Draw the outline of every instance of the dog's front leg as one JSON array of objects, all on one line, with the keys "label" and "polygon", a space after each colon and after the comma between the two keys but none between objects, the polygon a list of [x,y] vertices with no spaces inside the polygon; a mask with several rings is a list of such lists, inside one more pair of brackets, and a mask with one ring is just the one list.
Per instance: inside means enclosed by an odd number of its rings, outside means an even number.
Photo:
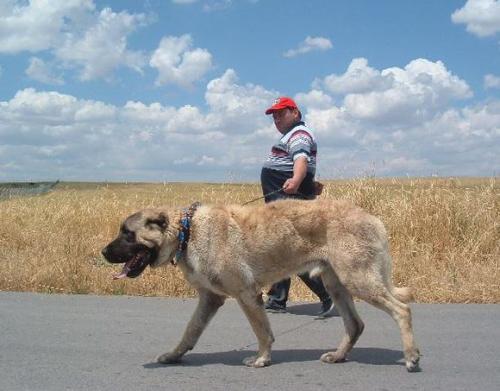
[{"label": "dog's front leg", "polygon": [[159,356],[157,360],[159,363],[166,364],[175,363],[179,362],[184,354],[193,348],[207,325],[217,311],[224,303],[226,297],[218,295],[206,290],[199,290],[199,302],[188,324],[181,340],[177,347],[172,351]]},{"label": "dog's front leg", "polygon": [[259,348],[258,355],[246,358],[243,362],[246,365],[252,367],[260,367],[269,366],[271,363],[271,346],[274,341],[274,337],[270,325],[269,320],[263,306],[262,295],[252,292],[245,292],[237,298],[239,304],[249,321],[253,330],[257,337]]}]

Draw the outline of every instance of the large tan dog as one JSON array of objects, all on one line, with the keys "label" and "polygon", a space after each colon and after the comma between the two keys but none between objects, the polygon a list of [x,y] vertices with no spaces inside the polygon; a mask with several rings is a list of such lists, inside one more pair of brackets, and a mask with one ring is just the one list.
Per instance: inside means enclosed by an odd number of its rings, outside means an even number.
[{"label": "large tan dog", "polygon": [[[330,363],[343,361],[363,331],[364,325],[354,306],[353,295],[358,297],[390,314],[400,327],[407,370],[418,371],[419,352],[414,342],[410,308],[404,302],[411,298],[408,288],[394,288],[391,279],[391,263],[386,232],[380,220],[348,202],[323,200],[319,201],[283,200],[261,206],[202,206],[189,212],[177,209],[146,209],[132,215],[125,220],[116,239],[103,249],[103,254],[111,263],[125,263],[122,272],[115,278],[136,277],[148,266],[155,267],[177,261],[185,277],[199,291],[199,303],[178,346],[157,358],[160,363],[177,363],[185,353],[193,348],[211,318],[229,296],[236,298],[257,336],[259,348],[257,355],[244,360],[246,366],[261,367],[271,364],[271,346],[274,340],[269,321],[263,306],[261,288],[289,276],[308,271],[315,275],[320,275],[338,310],[343,319],[346,333],[337,349],[321,355],[321,361]],[[190,235],[189,240],[178,236],[180,231]]]}]

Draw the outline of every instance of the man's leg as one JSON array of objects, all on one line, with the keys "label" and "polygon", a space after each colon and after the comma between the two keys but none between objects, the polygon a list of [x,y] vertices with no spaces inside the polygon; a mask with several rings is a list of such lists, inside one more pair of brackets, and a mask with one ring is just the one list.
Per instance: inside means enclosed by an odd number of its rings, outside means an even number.
[{"label": "man's leg", "polygon": [[304,273],[297,276],[308,286],[308,288],[312,291],[317,295],[321,302],[322,302],[331,298],[330,297],[323,284],[321,279],[318,277],[311,278],[308,273]]},{"label": "man's leg", "polygon": [[265,305],[266,309],[271,311],[284,312],[286,309],[286,304],[288,300],[288,296],[291,283],[291,279],[287,278],[276,283],[272,285],[270,289],[267,294],[268,295],[268,299]]},{"label": "man's leg", "polygon": [[301,279],[308,287],[311,291],[317,295],[321,302],[321,310],[318,314],[318,316],[323,317],[332,315],[333,307],[333,302],[325,288],[321,278],[317,277],[311,278],[308,273],[298,275]]}]

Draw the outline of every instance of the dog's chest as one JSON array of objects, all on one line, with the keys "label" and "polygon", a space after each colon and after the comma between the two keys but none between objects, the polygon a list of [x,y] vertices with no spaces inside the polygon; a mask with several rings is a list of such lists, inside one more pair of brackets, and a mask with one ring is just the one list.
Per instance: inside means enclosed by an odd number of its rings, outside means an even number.
[{"label": "dog's chest", "polygon": [[217,278],[213,277],[214,274],[205,268],[201,268],[202,264],[196,255],[192,255],[185,258],[183,262],[179,264],[185,278],[193,287],[198,288],[204,288],[219,294],[225,295],[228,294],[224,291],[222,286]]}]

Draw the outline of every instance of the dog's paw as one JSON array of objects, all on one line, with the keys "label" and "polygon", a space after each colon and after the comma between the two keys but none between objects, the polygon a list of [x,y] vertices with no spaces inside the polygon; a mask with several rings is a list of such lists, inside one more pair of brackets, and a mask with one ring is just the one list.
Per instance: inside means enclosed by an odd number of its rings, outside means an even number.
[{"label": "dog's paw", "polygon": [[345,362],[346,360],[345,356],[343,356],[339,354],[336,352],[328,352],[324,354],[320,357],[320,359],[321,361],[327,363],[334,363]]},{"label": "dog's paw", "polygon": [[408,372],[417,372],[421,371],[419,364],[420,356],[420,352],[416,348],[415,351],[410,354],[406,357],[406,367]]},{"label": "dog's paw", "polygon": [[246,366],[250,367],[259,368],[271,365],[271,359],[260,356],[260,357],[256,356],[252,356],[244,359],[243,362]]},{"label": "dog's paw", "polygon": [[179,363],[181,360],[182,356],[174,352],[169,352],[159,356],[157,359],[157,362],[163,364],[172,364]]}]

